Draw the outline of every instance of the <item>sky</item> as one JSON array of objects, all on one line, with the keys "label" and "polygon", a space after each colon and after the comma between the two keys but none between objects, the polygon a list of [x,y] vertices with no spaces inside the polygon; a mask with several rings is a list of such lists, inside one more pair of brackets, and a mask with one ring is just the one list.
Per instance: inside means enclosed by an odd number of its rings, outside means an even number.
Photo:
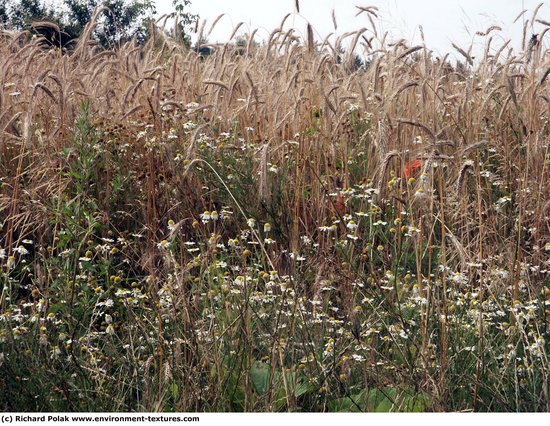
[{"label": "sky", "polygon": [[[207,20],[206,33],[215,19],[222,13],[226,14],[217,24],[208,38],[210,42],[226,42],[238,22],[245,22],[239,33],[250,32],[258,27],[258,37],[266,38],[271,31],[279,26],[282,19],[287,13],[292,13],[285,25],[286,30],[292,26],[304,35],[307,22],[311,23],[320,40],[335,30],[332,19],[332,12],[334,8],[337,24],[336,34],[340,35],[346,32],[371,26],[364,13],[355,18],[358,9],[354,6],[378,6],[380,14],[377,24],[382,33],[387,31],[394,42],[404,37],[412,45],[421,42],[419,26],[422,26],[427,46],[439,55],[455,52],[450,43],[466,48],[472,43],[478,47],[482,45],[481,37],[475,35],[476,31],[484,31],[495,24],[503,29],[495,38],[495,44],[511,38],[513,47],[520,48],[523,28],[523,19],[531,19],[534,9],[543,1],[539,0],[345,0],[299,0],[300,14],[296,13],[295,0],[192,0],[188,10]],[[170,12],[172,0],[156,0],[159,14]],[[550,3],[543,5],[536,17],[550,22]],[[514,24],[514,20],[524,8],[529,11]],[[529,30],[528,37],[533,32],[541,32],[541,24]]]}]

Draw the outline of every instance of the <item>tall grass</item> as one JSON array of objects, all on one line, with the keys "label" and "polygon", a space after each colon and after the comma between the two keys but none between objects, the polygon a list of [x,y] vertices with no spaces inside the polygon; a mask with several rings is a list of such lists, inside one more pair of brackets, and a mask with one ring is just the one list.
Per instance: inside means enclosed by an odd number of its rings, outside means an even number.
[{"label": "tall grass", "polygon": [[143,48],[128,44],[115,51],[98,51],[89,42],[91,27],[72,53],[44,49],[21,33],[2,32],[0,47],[0,221],[1,227],[0,406],[6,410],[353,411],[548,411],[549,250],[549,83],[550,57],[542,42],[545,25],[533,15],[532,24],[544,30],[522,53],[490,47],[496,27],[485,31],[486,53],[478,63],[470,59],[470,49],[457,47],[467,64],[454,67],[422,45],[388,44],[374,25],[375,9],[364,9],[374,27],[351,34],[353,45],[369,58],[368,68],[354,69],[355,53],[341,54],[340,43],[316,42],[310,26],[303,41],[294,30],[275,29],[265,44],[223,45],[206,57],[181,48],[158,32]]}]

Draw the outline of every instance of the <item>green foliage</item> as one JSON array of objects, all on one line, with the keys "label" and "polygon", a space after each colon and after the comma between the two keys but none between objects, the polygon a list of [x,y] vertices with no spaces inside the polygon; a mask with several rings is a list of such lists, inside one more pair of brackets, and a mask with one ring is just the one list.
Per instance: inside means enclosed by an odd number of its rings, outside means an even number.
[{"label": "green foliage", "polygon": [[270,370],[269,366],[267,364],[259,362],[255,362],[252,366],[250,371],[252,381],[254,385],[256,391],[259,396],[263,395],[267,390],[269,386]]},{"label": "green foliage", "polygon": [[0,0],[0,23],[4,23],[7,22],[8,18],[8,11],[7,4],[7,0]]},{"label": "green foliage", "polygon": [[186,11],[187,6],[192,2],[189,0],[173,0],[172,3],[175,11],[173,15],[177,22],[177,23],[174,27],[175,34],[172,34],[175,39],[185,45],[190,47],[190,39],[188,34],[189,26],[193,24],[198,20],[198,16],[190,13]]},{"label": "green foliage", "polygon": [[85,26],[91,19],[95,10],[98,6],[103,5],[109,9],[100,20],[95,35],[96,40],[104,47],[110,47],[119,43],[127,41],[135,37],[138,43],[142,43],[147,39],[148,31],[148,26],[152,19],[156,11],[154,3],[149,0],[142,1],[112,0],[100,1],[102,0],[92,0],[85,2],[81,2],[77,0],[64,0],[65,5],[69,11],[65,26],[66,30],[73,34],[77,35],[81,34]]},{"label": "green foliage", "polygon": [[[30,29],[31,22],[48,20],[56,23],[62,32],[69,38],[76,38],[81,35],[85,27],[90,21],[97,7],[104,6],[108,8],[99,18],[93,37],[102,47],[107,48],[114,47],[121,43],[134,39],[139,43],[143,43],[147,40],[149,33],[149,28],[154,19],[156,8],[153,0],[64,0],[62,9],[51,7],[41,0],[19,0],[11,2],[0,0],[0,23],[15,30]],[[186,7],[190,4],[190,0],[174,0],[175,14],[178,20],[178,39],[189,42],[186,35],[188,26],[196,20],[196,16],[186,12]]]},{"label": "green foliage", "polygon": [[331,400],[328,404],[329,411],[334,412],[423,412],[431,405],[431,398],[427,394],[406,389],[401,389],[393,387],[386,387],[379,389],[364,390],[358,393],[344,397]]},{"label": "green foliage", "polygon": [[49,8],[39,0],[21,0],[17,2],[11,2],[4,6],[4,13],[0,15],[3,20],[3,24],[18,29],[26,28],[33,20],[52,19],[56,19],[56,14],[53,8]]},{"label": "green foliage", "polygon": [[[7,177],[0,177],[0,213],[8,212],[0,229],[0,409],[48,411],[326,411],[341,412],[492,411],[536,411],[548,408],[548,327],[550,295],[540,259],[550,245],[543,237],[530,255],[531,228],[516,234],[517,220],[528,207],[513,187],[497,188],[487,177],[500,174],[503,162],[496,154],[471,163],[483,173],[465,178],[463,187],[472,186],[476,175],[482,185],[464,193],[465,204],[457,214],[467,217],[480,196],[476,220],[450,219],[456,207],[449,190],[450,163],[406,180],[407,153],[382,155],[377,146],[415,136],[399,130],[386,139],[381,130],[387,117],[378,116],[379,98],[372,97],[374,116],[350,97],[334,105],[343,113],[335,115],[305,98],[299,104],[290,103],[286,125],[270,96],[262,95],[254,106],[254,85],[263,90],[264,71],[275,57],[254,66],[254,53],[244,58],[252,92],[236,80],[227,96],[224,76],[214,82],[218,89],[203,92],[199,82],[218,69],[220,56],[164,55],[159,70],[171,62],[174,73],[159,72],[157,81],[150,80],[152,42],[144,49],[123,48],[116,57],[99,53],[96,68],[109,67],[103,77],[68,79],[77,92],[55,89],[56,71],[75,60],[75,70],[83,68],[77,55],[39,55],[54,60],[50,78],[40,74],[42,83],[29,86],[25,67],[6,77],[7,110],[19,114],[7,120],[6,129],[14,138],[7,140],[0,160]],[[483,223],[485,218],[504,219],[511,224],[506,234]],[[49,98],[67,104],[61,117],[37,89],[48,87]],[[510,262],[503,247],[518,248],[518,263]],[[71,119],[85,93],[94,100]],[[136,81],[132,57],[145,75]],[[194,70],[177,85],[178,70]],[[85,21],[89,11],[84,7],[73,12]],[[18,55],[10,67],[32,62]],[[315,100],[314,87],[301,92]],[[127,112],[137,102],[137,113]]]}]

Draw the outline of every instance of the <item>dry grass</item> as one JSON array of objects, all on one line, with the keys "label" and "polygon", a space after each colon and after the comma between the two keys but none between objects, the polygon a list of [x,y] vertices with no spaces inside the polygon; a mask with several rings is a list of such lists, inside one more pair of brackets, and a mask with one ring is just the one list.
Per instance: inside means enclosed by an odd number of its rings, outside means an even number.
[{"label": "dry grass", "polygon": [[[338,309],[350,337],[358,339],[372,365],[385,358],[383,339],[372,338],[372,326],[385,330],[391,341],[404,328],[407,297],[419,299],[417,317],[406,319],[419,328],[414,345],[393,346],[388,379],[381,373],[359,374],[354,385],[346,388],[348,361],[335,361],[333,382],[328,372],[314,392],[348,398],[355,386],[383,386],[414,383],[430,396],[430,409],[548,410],[548,252],[550,248],[549,121],[550,88],[547,81],[550,57],[542,42],[531,43],[524,54],[490,47],[495,26],[480,35],[488,40],[483,60],[474,64],[469,48],[454,47],[467,62],[454,68],[422,46],[408,46],[405,40],[390,47],[379,34],[367,39],[365,29],[349,36],[370,60],[368,69],[353,70],[354,55],[339,54],[339,45],[315,42],[310,25],[303,41],[292,31],[275,30],[264,46],[249,42],[240,51],[228,43],[207,57],[182,49],[158,33],[145,47],[124,46],[116,51],[98,51],[83,38],[73,53],[45,49],[21,34],[2,32],[0,48],[0,165],[1,175],[0,208],[4,286],[0,303],[5,313],[20,301],[58,300],[61,271],[69,282],[82,274],[76,261],[67,271],[47,260],[71,245],[77,259],[103,241],[143,234],[129,245],[124,266],[107,266],[105,290],[123,268],[160,307],[167,281],[176,289],[170,318],[182,320],[181,339],[190,339],[191,328],[213,329],[201,312],[213,281],[205,275],[220,259],[220,248],[210,244],[198,257],[186,251],[184,242],[193,238],[225,245],[247,228],[246,219],[272,224],[273,232],[253,231],[256,242],[235,258],[238,276],[249,274],[245,251],[257,256],[256,264],[288,278],[294,297],[315,301]],[[303,395],[288,390],[287,376],[283,373],[284,403],[271,391],[267,400],[254,400],[249,376],[222,378],[224,356],[216,357],[198,337],[182,352],[165,353],[162,320],[156,326],[159,341],[146,358],[146,373],[155,366],[157,389],[143,389],[143,400],[120,407],[166,409],[170,379],[186,372],[186,400],[170,394],[179,409],[299,409]],[[244,371],[251,371],[256,353],[268,353],[263,360],[271,369],[270,390],[276,369],[306,363],[284,359],[285,338],[276,337],[262,350],[252,342],[249,322],[241,324]],[[483,354],[494,360],[505,345],[528,348],[513,366],[492,377]],[[233,379],[247,390],[238,405],[225,405],[213,390],[226,385]],[[472,376],[461,376],[459,339],[467,339],[475,352]],[[477,313],[470,328],[460,332],[455,314],[465,302]],[[203,211],[221,211],[223,207],[236,211],[224,225],[200,218]],[[20,263],[17,248],[31,238],[35,248],[27,265]],[[297,333],[311,345],[328,345],[329,326],[316,337]],[[246,298],[236,304],[241,315],[230,321],[250,320]],[[409,180],[404,177],[408,163],[420,159],[422,166]],[[327,403],[310,396],[305,409],[327,409]],[[536,320],[532,325],[520,312],[536,305]],[[487,395],[510,384],[516,382],[516,392]],[[527,398],[518,390],[523,379],[532,388]],[[178,224],[167,239],[166,223],[173,219]],[[12,331],[4,332],[5,345],[14,343]],[[216,338],[232,333],[233,321]],[[372,20],[377,10],[360,8]],[[328,283],[335,296],[324,297]],[[354,345],[340,347],[342,357]],[[71,305],[79,291],[69,291]],[[165,238],[171,244],[172,252],[165,251]],[[264,233],[276,241],[264,244]],[[291,260],[304,254],[303,264]],[[83,119],[82,103],[89,103]],[[506,312],[495,320],[495,310]],[[103,381],[96,371],[92,380]]]}]

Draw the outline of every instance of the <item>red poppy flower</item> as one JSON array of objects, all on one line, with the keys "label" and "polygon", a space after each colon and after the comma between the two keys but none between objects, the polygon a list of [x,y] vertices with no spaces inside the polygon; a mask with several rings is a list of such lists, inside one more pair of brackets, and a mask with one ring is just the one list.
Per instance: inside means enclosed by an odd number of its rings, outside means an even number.
[{"label": "red poppy flower", "polygon": [[417,159],[410,161],[405,164],[404,175],[406,179],[408,179],[414,175],[416,175],[422,168],[423,164],[422,160],[418,159]]},{"label": "red poppy flower", "polygon": [[339,195],[335,202],[334,201],[334,206],[337,213],[342,216],[343,215],[347,213],[347,208],[345,204],[346,199],[344,195]]}]

